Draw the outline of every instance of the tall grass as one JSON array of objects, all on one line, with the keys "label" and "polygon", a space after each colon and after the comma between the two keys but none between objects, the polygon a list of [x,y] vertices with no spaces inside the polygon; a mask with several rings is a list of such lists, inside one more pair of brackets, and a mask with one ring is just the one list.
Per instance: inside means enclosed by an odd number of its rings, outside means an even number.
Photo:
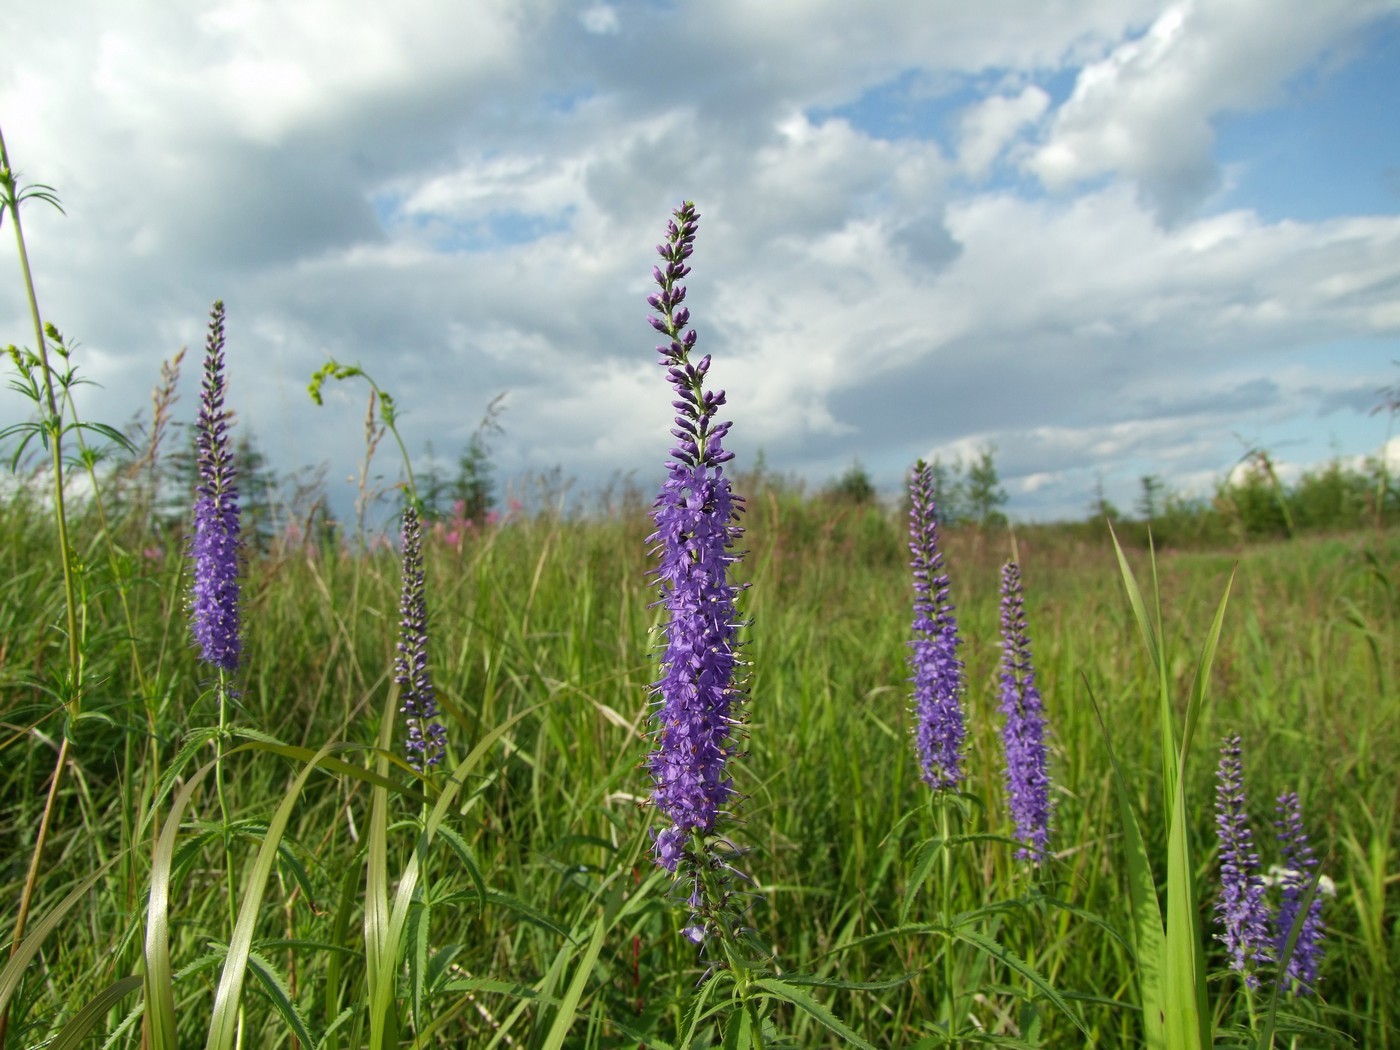
[{"label": "tall grass", "polygon": [[[648,811],[640,807],[651,623],[642,519],[566,520],[542,514],[483,532],[461,550],[430,543],[426,561],[435,674],[457,757],[499,729],[441,818],[455,843],[421,853],[427,891],[405,904],[415,946],[396,989],[407,1032],[436,1032],[451,1045],[542,1045],[562,1006],[577,1015],[565,1045],[660,1045],[681,1031],[701,965],[646,856]],[[872,509],[841,513],[773,491],[757,492],[748,519],[753,725],[741,777],[754,924],[782,967],[852,983],[914,977],[879,992],[853,988],[826,993],[825,1003],[873,1045],[913,1045],[937,1029],[942,991],[940,943],[896,935],[925,841],[937,836],[910,749],[904,661],[908,595],[900,523]],[[1337,884],[1319,1000],[1294,1009],[1374,1047],[1396,1042],[1395,786],[1400,740],[1395,691],[1398,539],[1392,534],[1250,548],[1240,559],[1197,740],[1240,731],[1257,797],[1300,789],[1325,871]],[[992,931],[1072,1001],[1100,1045],[1130,1045],[1142,1038],[1111,769],[1088,699],[1090,689],[1104,710],[1153,869],[1164,886],[1168,825],[1162,810],[1156,674],[1145,658],[1109,549],[1061,541],[1052,530],[1029,530],[1019,537],[1059,798],[1044,894],[1068,905],[1006,911]],[[174,762],[189,726],[208,723],[197,665],[183,633],[179,550],[140,560],[126,591],[144,666],[162,682],[152,724],[123,645],[126,613],[96,567],[86,606],[92,647],[87,719],[72,727],[72,773],[59,793],[36,906],[42,916],[104,864],[110,866],[63,916],[62,935],[40,944],[15,992],[14,1045],[31,1045],[70,1021],[101,992],[142,971],[143,919],[158,851],[134,814],[168,811],[140,764]],[[247,567],[247,667],[238,722],[280,742],[231,754],[226,799],[239,831],[240,899],[249,893],[259,841],[310,752],[337,740],[368,747],[384,731],[397,597],[397,556],[307,547],[254,558]],[[356,1046],[358,1019],[336,1020],[358,1001],[365,975],[365,840],[376,804],[384,807],[385,890],[413,859],[420,799],[443,798],[379,758],[391,791],[357,774],[311,775],[291,809],[249,941],[270,976],[246,987],[245,1045],[289,1045],[296,1031],[274,988],[280,980],[310,1036],[333,1029],[325,1045]],[[19,494],[3,504],[3,618],[5,903],[12,916],[63,714],[45,679],[55,664],[62,570],[43,538],[43,507]],[[228,927],[217,849],[202,836],[219,817],[211,791],[196,785],[171,859],[169,939],[178,1046],[203,1040]],[[998,537],[953,531],[945,540],[968,644],[971,794],[982,801],[980,830],[1006,834],[995,732]],[[957,979],[971,992],[967,1011],[987,1030],[1072,1047],[1085,1038],[1016,973],[978,952],[959,953]],[[1162,558],[1163,669],[1180,696],[1233,559],[1196,553]],[[952,872],[952,908],[966,912],[1030,889],[1007,844],[964,844]],[[1213,886],[1210,763],[1186,768],[1184,830],[1204,910]],[[1215,944],[1206,942],[1214,1020],[1233,1015],[1238,988]],[[93,1022],[127,1046],[140,1038],[128,998]],[[826,1031],[799,1011],[778,1018],[797,1042],[821,1045]],[[117,523],[119,550],[143,542],[137,522]],[[90,537],[94,521],[79,512],[74,532]]]}]

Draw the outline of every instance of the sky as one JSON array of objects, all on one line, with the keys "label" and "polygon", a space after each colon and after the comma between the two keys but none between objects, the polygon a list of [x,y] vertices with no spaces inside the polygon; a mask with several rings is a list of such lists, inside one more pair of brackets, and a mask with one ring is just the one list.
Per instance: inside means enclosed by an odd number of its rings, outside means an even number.
[{"label": "sky", "polygon": [[[20,181],[54,186],[66,213],[30,202],[24,225],[43,315],[77,345],[83,415],[119,426],[148,411],[162,361],[188,345],[176,416],[193,420],[209,304],[227,303],[228,405],[279,471],[324,463],[332,504],[346,512],[362,450],[367,387],[336,383],[318,409],[304,387],[327,358],[361,365],[398,404],[400,429],[420,471],[432,453],[449,470],[495,396],[505,394],[494,454],[502,482],[558,470],[583,492],[625,475],[646,491],[661,484],[672,412],[645,300],[669,212],[687,198],[701,211],[687,301],[716,385],[726,389],[737,468],[758,462],[819,487],[858,462],[891,498],[915,459],[968,460],[992,446],[1013,519],[1084,518],[1098,491],[1130,509],[1147,473],[1186,493],[1205,494],[1253,448],[1267,448],[1286,478],[1328,460],[1400,452],[1376,406],[1400,369],[1400,0],[924,0],[651,0],[569,3],[558,0],[301,0],[77,0],[9,6],[0,56],[0,127]],[[34,342],[11,233],[0,238],[0,346]],[[26,417],[27,403],[5,391],[0,426]],[[375,468],[391,479],[397,468],[386,444]]]}]

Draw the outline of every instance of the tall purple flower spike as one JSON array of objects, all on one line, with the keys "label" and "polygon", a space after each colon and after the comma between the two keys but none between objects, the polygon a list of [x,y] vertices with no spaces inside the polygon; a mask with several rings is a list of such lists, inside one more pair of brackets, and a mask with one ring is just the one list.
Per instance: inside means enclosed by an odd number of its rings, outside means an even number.
[{"label": "tall purple flower spike", "polygon": [[240,516],[233,458],[228,435],[229,414],[224,408],[224,304],[216,300],[211,311],[207,341],[201,395],[196,424],[196,436],[199,479],[196,489],[193,534],[188,553],[193,563],[191,627],[202,660],[230,673],[237,670],[241,654],[238,566],[240,543]]},{"label": "tall purple flower spike", "polygon": [[1220,930],[1216,937],[1225,944],[1232,969],[1242,974],[1248,988],[1258,987],[1257,965],[1272,959],[1267,931],[1268,909],[1264,900],[1265,886],[1259,871],[1260,864],[1247,818],[1239,736],[1233,734],[1223,742],[1217,774],[1216,801],[1216,821],[1220,846],[1221,894],[1213,912]]},{"label": "tall purple flower spike", "polygon": [[[1282,898],[1275,921],[1274,948],[1281,958],[1289,935],[1301,908],[1307,887],[1313,880],[1318,863],[1302,824],[1301,805],[1297,794],[1290,791],[1277,799],[1277,820],[1275,825],[1281,847],[1284,873],[1282,877]],[[1316,984],[1322,955],[1323,924],[1321,919],[1322,893],[1314,892],[1282,979],[1292,979],[1294,989],[1305,994],[1312,991]]]},{"label": "tall purple flower spike", "polygon": [[915,597],[910,662],[912,673],[916,748],[924,781],[935,790],[956,789],[963,779],[962,752],[966,732],[961,702],[964,689],[964,665],[956,653],[961,642],[949,594],[949,579],[943,572],[943,558],[939,548],[931,470],[925,462],[916,463],[910,482],[910,552]]},{"label": "tall purple flower spike", "polygon": [[402,583],[400,605],[400,634],[395,661],[395,682],[399,685],[402,712],[406,717],[408,734],[407,749],[410,763],[421,771],[442,761],[447,735],[439,719],[434,687],[428,670],[426,601],[421,544],[421,523],[416,509],[409,505],[403,512],[401,537],[402,543]]},{"label": "tall purple flower spike", "polygon": [[732,493],[722,465],[733,458],[721,445],[731,423],[714,423],[715,412],[725,403],[725,394],[704,389],[711,358],[689,361],[697,340],[684,303],[687,289],[678,282],[687,275],[699,216],[691,202],[684,202],[667,226],[667,241],[656,249],[665,263],[652,272],[659,291],[647,299],[656,314],[649,321],[668,341],[656,348],[674,391],[676,444],[667,463],[668,476],[654,504],[655,531],[648,539],[661,559],[652,574],[666,612],[659,680],[652,684],[654,743],[648,763],[653,782],[652,800],[669,824],[656,834],[655,853],[658,864],[673,872],[686,854],[693,832],[710,835],[735,789],[725,766],[736,750],[735,734],[745,696],[736,681],[737,586],[727,580],[728,569],[741,557],[731,549],[743,530],[736,524],[743,500]]},{"label": "tall purple flower spike", "polygon": [[1051,810],[1043,704],[1036,685],[1026,622],[1019,565],[1009,560],[1002,568],[1001,632],[1002,638],[1000,711],[1005,718],[1003,736],[1006,763],[1005,776],[1010,809],[1018,838],[1026,845],[1015,853],[1018,858],[1041,861],[1047,854]]}]

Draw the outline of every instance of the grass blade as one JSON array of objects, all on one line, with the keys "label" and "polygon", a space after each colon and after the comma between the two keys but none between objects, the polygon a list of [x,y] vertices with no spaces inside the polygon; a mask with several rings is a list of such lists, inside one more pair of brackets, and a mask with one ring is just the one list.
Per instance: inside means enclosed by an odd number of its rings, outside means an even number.
[{"label": "grass blade", "polygon": [[605,913],[600,913],[587,948],[578,963],[573,977],[562,999],[553,1023],[543,1046],[543,1050],[560,1050],[576,1017],[578,1005],[587,982],[592,973],[607,930],[610,924]]},{"label": "grass blade", "polygon": [[131,975],[117,981],[103,989],[68,1021],[51,1043],[47,1043],[47,1050],[74,1050],[81,1045],[90,1029],[114,1006],[143,983],[142,975]]},{"label": "grass blade", "polygon": [[354,745],[332,742],[321,748],[309,764],[302,767],[269,823],[268,830],[256,856],[222,970],[210,1021],[206,1050],[228,1050],[232,1047],[237,1027],[238,1012],[256,922],[267,882],[276,860],[278,846],[306,781],[322,759],[336,750],[346,750]]}]

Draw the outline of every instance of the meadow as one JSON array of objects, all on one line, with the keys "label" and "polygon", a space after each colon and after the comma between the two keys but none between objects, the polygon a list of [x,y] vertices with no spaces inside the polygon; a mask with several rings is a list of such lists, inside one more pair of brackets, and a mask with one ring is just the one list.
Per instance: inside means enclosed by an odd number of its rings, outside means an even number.
[{"label": "meadow", "polygon": [[[1120,546],[1103,530],[973,525],[940,529],[942,566],[961,634],[959,777],[933,791],[913,745],[923,705],[915,604],[937,574],[932,503],[916,490],[912,512],[805,494],[758,469],[715,469],[730,459],[682,301],[688,205],[678,211],[652,303],[679,416],[659,510],[632,492],[594,513],[569,515],[537,498],[471,524],[432,522],[417,536],[414,475],[383,494],[404,546],[319,527],[240,534],[224,381],[222,303],[212,314],[199,413],[195,511],[172,531],[157,461],[173,404],[174,365],[163,371],[143,448],[76,413],[77,362],[32,296],[36,348],[10,351],[14,390],[34,402],[35,418],[0,435],[50,458],[0,491],[0,880],[10,956],[0,971],[0,1047],[480,1047],[1135,1046],[1394,1045],[1400,1038],[1400,928],[1393,899],[1400,734],[1396,688],[1399,532],[1382,527],[1191,552]],[[1280,857],[1271,826],[1274,799],[1295,791],[1319,868],[1283,880],[1301,916],[1318,901],[1326,931],[1320,954],[1300,917],[1243,980],[1216,935],[1218,747],[1238,734],[1241,784],[1264,865]],[[1002,751],[1002,564],[1020,563],[1035,672],[1047,719],[1053,818],[1046,855],[1029,859],[1008,815]],[[0,180],[28,282],[19,204],[50,193],[16,185],[0,144]],[[394,429],[394,403],[372,381],[370,449]],[[1295,951],[1321,963],[1311,990],[1276,977]],[[714,702],[695,718],[721,734],[716,750],[683,724],[697,694]],[[312,382],[369,380],[359,369],[332,362]],[[728,513],[728,481],[747,503],[740,538]],[[692,781],[714,775],[707,803],[695,804]],[[676,797],[709,815],[685,824]],[[723,760],[702,776],[696,752]]]},{"label": "meadow", "polygon": [[[562,1046],[673,1046],[705,966],[648,852],[647,685],[656,675],[644,505],[585,520],[542,514],[509,518],[454,545],[430,537],[424,550],[434,672],[455,762],[501,726],[444,820],[460,844],[437,843],[426,859],[407,948],[398,1008],[422,1046],[542,1045],[561,1009],[577,1015]],[[946,889],[921,863],[935,829],[911,747],[907,658],[910,593],[903,521],[883,509],[837,507],[757,482],[746,517],[745,657],[752,665],[747,753],[734,769],[743,799],[732,834],[752,883],[746,906],[776,970],[889,987],[812,990],[847,1025],[876,1046],[916,1046],[938,1023],[946,939],[918,928],[936,918]],[[1190,778],[1190,833],[1206,906],[1217,879],[1212,811],[1214,742],[1231,730],[1243,737],[1246,779],[1264,828],[1274,795],[1298,789],[1323,870],[1335,883],[1318,995],[1287,1004],[1287,1011],[1379,1048],[1397,1040],[1396,771],[1400,766],[1395,578],[1400,539],[1392,530],[1158,557],[1172,676],[1184,679],[1232,567],[1239,565]],[[41,946],[16,993],[8,1045],[38,1045],[117,979],[140,972],[161,782],[195,729],[215,724],[208,678],[188,640],[185,558],[174,541],[153,554],[138,519],[109,521],[117,562],[110,563],[91,509],[73,523],[85,597],[83,718],[67,728],[55,696],[63,664],[62,585],[43,505],[12,497],[3,508],[4,857],[6,923],[12,922],[60,733],[72,734],[72,756],[45,851],[36,917],[97,869],[105,873]],[[1153,857],[1165,854],[1152,676],[1108,545],[1037,527],[1018,534],[1032,642],[1050,723],[1054,858],[1032,873],[1002,841],[966,842],[953,852],[951,895],[955,911],[1006,901],[986,930],[1033,965],[1081,1017],[1099,1046],[1139,1043],[1120,838],[1106,750],[1087,695],[1098,698],[1142,810]],[[379,739],[391,684],[400,563],[392,549],[353,557],[329,546],[292,545],[249,558],[245,571],[246,652],[234,725],[298,749]],[[313,775],[293,811],[255,932],[267,979],[247,985],[244,1046],[297,1046],[296,1015],[321,1045],[359,1046],[359,1014],[322,1036],[365,984],[366,837],[374,787],[342,772]],[[170,891],[170,944],[181,1046],[202,1041],[230,928],[217,803],[207,786],[192,798]],[[1006,834],[995,696],[998,570],[1009,536],[965,528],[944,541],[966,647],[971,827]],[[1025,979],[978,951],[954,950],[955,974],[979,1027],[1032,1045],[1081,1046],[1088,1040]],[[226,790],[241,897],[262,835],[306,757],[266,746],[230,753]],[[420,785],[396,767],[387,830],[390,872],[406,864],[421,804],[402,790]],[[841,1042],[807,1012],[778,1009],[775,1027],[799,1046]],[[1239,985],[1212,944],[1210,990],[1222,1024],[1239,1008]],[[115,1045],[139,1046],[141,1025],[123,999],[96,1022]]]}]

